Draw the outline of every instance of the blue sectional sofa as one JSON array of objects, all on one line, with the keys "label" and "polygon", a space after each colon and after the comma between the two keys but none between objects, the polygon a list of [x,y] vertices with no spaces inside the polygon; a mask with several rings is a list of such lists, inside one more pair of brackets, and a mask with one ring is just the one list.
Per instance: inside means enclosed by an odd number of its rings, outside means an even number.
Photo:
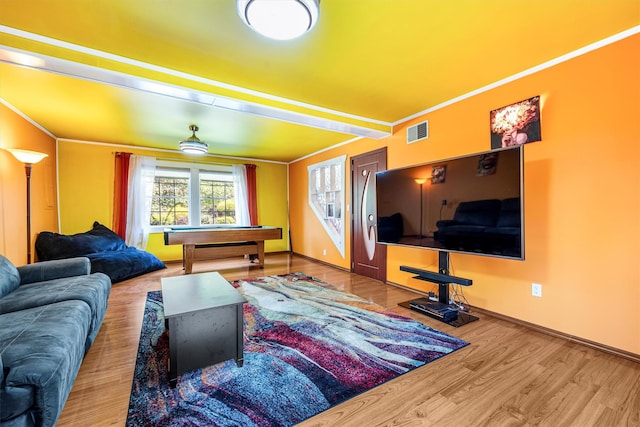
[{"label": "blue sectional sofa", "polygon": [[90,260],[84,257],[42,262],[16,267],[6,258],[0,254],[0,427],[35,426],[54,426],[70,392],[84,357],[97,335],[105,316],[111,287],[111,279],[103,273],[90,274]]}]

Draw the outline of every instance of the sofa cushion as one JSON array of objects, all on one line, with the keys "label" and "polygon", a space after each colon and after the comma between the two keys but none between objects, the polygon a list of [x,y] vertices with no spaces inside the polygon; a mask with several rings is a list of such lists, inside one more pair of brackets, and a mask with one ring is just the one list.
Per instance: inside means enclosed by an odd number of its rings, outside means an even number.
[{"label": "sofa cushion", "polygon": [[20,276],[16,267],[4,256],[0,255],[0,298],[1,298],[15,290],[20,284]]},{"label": "sofa cushion", "polygon": [[80,300],[60,302],[43,306],[0,315],[0,351],[4,367],[4,377],[3,388],[7,395],[3,396],[2,417],[18,414],[25,402],[33,403],[32,410],[36,418],[36,425],[54,426],[71,389],[85,353],[85,340],[91,316],[91,311],[88,305]]},{"label": "sofa cushion", "polygon": [[25,284],[56,279],[60,278],[86,275],[90,274],[91,265],[89,259],[85,257],[77,257],[61,260],[44,261],[17,267],[20,277],[21,284]]},{"label": "sofa cushion", "polygon": [[111,284],[109,278],[103,274],[92,274],[92,275],[63,278],[29,284],[22,285],[13,292],[3,298],[0,307],[0,314],[8,313],[43,306],[61,301],[77,300],[82,301],[91,309],[91,318],[87,321],[88,331],[86,338],[86,349],[88,350],[98,332],[106,313]]},{"label": "sofa cushion", "polygon": [[28,411],[35,403],[35,396],[34,387],[30,385],[13,387],[3,386],[0,389],[0,401],[3,403],[0,406],[0,420],[4,423],[1,425],[5,426],[5,421],[16,418]]},{"label": "sofa cushion", "polygon": [[92,229],[86,232],[69,235],[60,234],[52,232],[40,232],[36,239],[35,246],[37,256],[39,261],[51,260],[83,256],[93,253],[109,251],[115,251],[128,248],[125,242],[115,233],[108,228],[96,221],[93,225]]},{"label": "sofa cushion", "polygon": [[0,351],[0,424],[4,427],[5,425],[12,426],[33,425],[34,423],[29,424],[24,422],[28,420],[21,417],[34,403],[34,398],[33,387],[11,387],[7,389],[4,379],[4,369],[2,359],[2,354]]}]

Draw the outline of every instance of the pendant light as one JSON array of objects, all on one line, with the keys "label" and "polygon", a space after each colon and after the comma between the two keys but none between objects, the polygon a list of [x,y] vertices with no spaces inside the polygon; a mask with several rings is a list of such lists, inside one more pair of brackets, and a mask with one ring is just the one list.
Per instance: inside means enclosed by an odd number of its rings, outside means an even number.
[{"label": "pendant light", "polygon": [[196,137],[195,132],[199,130],[198,126],[194,125],[190,125],[188,129],[192,131],[192,136],[184,140],[179,143],[181,151],[185,153],[192,154],[206,154],[208,151],[208,144],[201,142],[199,138]]}]

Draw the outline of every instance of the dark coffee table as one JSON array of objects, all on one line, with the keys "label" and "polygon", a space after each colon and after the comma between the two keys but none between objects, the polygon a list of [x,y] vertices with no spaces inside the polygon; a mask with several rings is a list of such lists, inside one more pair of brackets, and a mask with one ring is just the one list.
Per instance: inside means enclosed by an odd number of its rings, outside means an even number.
[{"label": "dark coffee table", "polygon": [[163,278],[161,278],[165,320],[169,333],[169,377],[171,384],[175,385],[178,376],[188,371],[199,369],[234,358],[238,367],[243,366],[243,305],[247,300],[217,272]]}]

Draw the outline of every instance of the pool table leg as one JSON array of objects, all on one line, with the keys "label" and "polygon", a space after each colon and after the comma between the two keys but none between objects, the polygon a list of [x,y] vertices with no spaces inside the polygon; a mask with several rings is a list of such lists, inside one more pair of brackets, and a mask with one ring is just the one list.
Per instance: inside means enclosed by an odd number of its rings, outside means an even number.
[{"label": "pool table leg", "polygon": [[191,274],[192,268],[195,252],[195,244],[183,245],[183,262],[184,266],[185,274]]},{"label": "pool table leg", "polygon": [[256,241],[258,252],[259,266],[260,268],[264,268],[264,241]]}]

